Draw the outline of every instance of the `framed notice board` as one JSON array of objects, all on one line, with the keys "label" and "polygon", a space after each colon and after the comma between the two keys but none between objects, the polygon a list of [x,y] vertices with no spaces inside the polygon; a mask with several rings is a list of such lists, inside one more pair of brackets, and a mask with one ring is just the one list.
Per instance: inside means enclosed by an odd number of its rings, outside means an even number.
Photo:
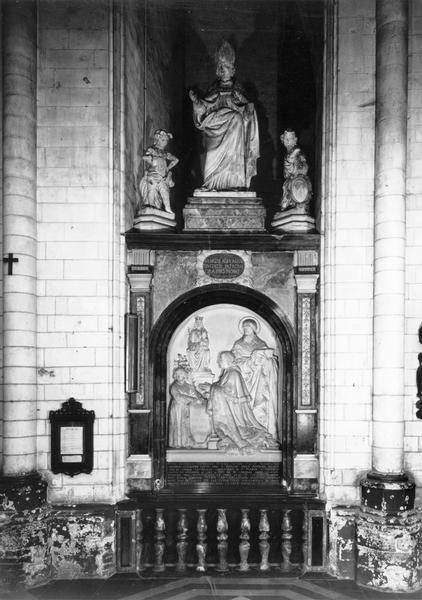
[{"label": "framed notice board", "polygon": [[53,473],[63,473],[72,476],[82,473],[91,473],[93,468],[93,425],[95,418],[95,413],[91,410],[85,410],[80,402],[72,398],[62,404],[62,408],[55,411],[50,411],[49,418],[51,425],[51,469]]}]

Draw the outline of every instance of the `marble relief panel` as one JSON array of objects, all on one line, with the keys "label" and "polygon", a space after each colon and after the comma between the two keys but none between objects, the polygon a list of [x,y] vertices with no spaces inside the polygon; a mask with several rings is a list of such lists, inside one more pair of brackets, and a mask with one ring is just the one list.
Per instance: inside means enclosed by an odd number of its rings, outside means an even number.
[{"label": "marble relief panel", "polygon": [[168,351],[168,445],[170,449],[187,450],[195,448],[226,454],[249,455],[279,449],[278,414],[280,403],[280,353],[276,337],[271,327],[252,311],[232,304],[219,304],[202,309],[194,313],[179,326],[170,343]]}]

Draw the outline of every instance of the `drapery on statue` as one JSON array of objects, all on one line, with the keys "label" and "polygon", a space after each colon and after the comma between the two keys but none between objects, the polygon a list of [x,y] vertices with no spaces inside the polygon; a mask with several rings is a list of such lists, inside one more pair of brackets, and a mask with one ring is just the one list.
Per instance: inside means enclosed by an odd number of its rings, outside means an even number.
[{"label": "drapery on statue", "polygon": [[205,404],[206,401],[191,383],[187,380],[188,374],[185,369],[178,367],[173,372],[173,376],[174,380],[170,387],[170,391],[171,399],[169,407],[169,447],[174,448],[191,448],[197,446],[191,431],[190,414],[190,404]]},{"label": "drapery on statue", "polygon": [[217,79],[202,99],[192,89],[188,92],[193,104],[193,117],[196,128],[202,131],[205,150],[204,179],[202,189],[212,191],[249,190],[251,177],[256,174],[256,162],[259,155],[259,139],[257,118],[253,103],[249,102],[241,88],[234,80],[235,68],[235,53],[231,45],[225,41],[216,52],[215,58]]},{"label": "drapery on statue", "polygon": [[282,211],[293,208],[303,213],[307,211],[312,195],[312,188],[310,180],[308,176],[308,166],[306,158],[302,151],[297,145],[298,138],[293,130],[287,128],[280,137],[280,139],[285,147],[287,153],[284,160],[284,177],[283,192],[281,206]]},{"label": "drapery on statue", "polygon": [[145,163],[145,173],[140,182],[139,186],[141,199],[138,210],[148,207],[164,211],[173,215],[170,205],[170,188],[174,186],[171,170],[180,160],[166,150],[166,147],[169,141],[173,138],[172,134],[162,129],[157,129],[154,134],[154,144],[148,148],[142,158]]},{"label": "drapery on statue", "polygon": [[211,415],[215,432],[219,438],[218,449],[225,450],[229,452],[240,452],[248,454],[267,449],[277,449],[278,445],[276,441],[256,419],[250,406],[251,398],[239,368],[235,364],[234,354],[230,351],[219,352],[218,365],[222,370],[218,381],[211,384],[208,410]]},{"label": "drapery on statue", "polygon": [[239,367],[251,397],[251,407],[256,419],[274,439],[277,439],[277,383],[278,367],[277,358],[273,349],[269,348],[266,342],[257,336],[258,327],[257,320],[250,318],[246,318],[240,321],[240,326],[243,333],[242,337],[235,341],[231,351],[235,358],[235,364]]}]

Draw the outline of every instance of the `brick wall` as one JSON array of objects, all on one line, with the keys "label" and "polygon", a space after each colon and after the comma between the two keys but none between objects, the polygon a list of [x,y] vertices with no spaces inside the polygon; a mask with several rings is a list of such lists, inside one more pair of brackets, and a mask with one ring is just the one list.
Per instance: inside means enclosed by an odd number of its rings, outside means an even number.
[{"label": "brick wall", "polygon": [[338,34],[339,38],[336,105],[332,124],[335,138],[331,156],[332,176],[328,183],[323,219],[324,233],[321,282],[322,304],[321,440],[322,488],[329,501],[343,503],[359,503],[359,479],[371,467],[371,389],[372,379],[373,193],[373,185],[375,70],[375,3],[360,0],[344,1],[339,2]]},{"label": "brick wall", "polygon": [[421,497],[422,475],[421,453],[422,449],[422,421],[416,418],[416,396],[415,373],[418,366],[417,356],[422,350],[418,340],[418,330],[422,320],[422,204],[421,200],[422,180],[422,9],[420,1],[409,2],[409,61],[408,134],[407,189],[406,237],[407,241],[406,258],[406,329],[405,350],[406,354],[405,365],[405,405],[404,409],[405,427],[405,467],[415,478],[418,496]]},{"label": "brick wall", "polygon": [[82,2],[62,3],[42,1],[39,8],[38,135],[38,289],[38,468],[45,470],[49,468],[50,443],[48,414],[71,396],[83,402],[85,408],[95,410],[94,472],[89,475],[80,475],[72,480],[65,475],[49,476],[51,484],[51,500],[56,501],[106,501],[117,495],[122,462],[113,450],[120,448],[124,429],[124,400],[122,380],[123,346],[122,326],[124,294],[119,283],[122,278],[122,243],[119,237],[120,229],[119,197],[113,199],[113,173],[110,169],[110,146],[113,142],[110,114],[109,69],[110,51],[108,6],[106,2]]}]

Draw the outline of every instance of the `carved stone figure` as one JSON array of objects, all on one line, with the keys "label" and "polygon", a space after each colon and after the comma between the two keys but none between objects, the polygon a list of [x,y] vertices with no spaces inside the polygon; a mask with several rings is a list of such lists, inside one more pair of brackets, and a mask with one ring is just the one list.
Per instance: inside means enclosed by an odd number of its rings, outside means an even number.
[{"label": "carved stone figure", "polygon": [[212,384],[210,388],[210,397],[208,405],[208,409],[212,416],[215,433],[219,437],[218,448],[231,452],[251,453],[270,448],[278,448],[278,444],[274,439],[256,419],[250,406],[251,400],[249,393],[239,368],[235,364],[235,358],[233,353],[229,351],[222,351],[218,357],[218,365],[222,370],[218,381]]},{"label": "carved stone figure", "polygon": [[306,158],[302,151],[297,145],[297,136],[293,130],[288,129],[279,137],[287,151],[284,161],[284,175],[283,194],[281,204],[282,211],[292,208],[297,209],[299,212],[306,213],[309,205],[312,194],[312,188],[310,180],[308,176],[308,166]]},{"label": "carved stone figure", "polygon": [[257,336],[258,326],[257,320],[251,318],[247,318],[240,321],[240,327],[243,332],[242,337],[235,341],[231,350],[235,358],[235,364],[239,367],[251,398],[251,407],[257,420],[273,438],[277,440],[277,383],[278,367],[277,358],[273,349],[269,348],[266,342]]},{"label": "carved stone figure", "polygon": [[148,148],[142,158],[145,163],[145,173],[139,184],[141,199],[138,209],[138,215],[140,210],[148,207],[162,211],[174,215],[170,205],[170,188],[174,187],[171,170],[179,162],[177,158],[166,150],[168,142],[173,138],[172,134],[162,129],[157,129],[154,134],[154,144]]},{"label": "carved stone figure", "polygon": [[192,373],[210,371],[209,366],[210,359],[209,340],[208,332],[203,323],[203,316],[196,316],[193,328],[189,330],[187,349],[186,352],[188,360]]},{"label": "carved stone figure", "polygon": [[253,103],[249,102],[239,84],[235,82],[235,51],[228,42],[223,42],[215,56],[217,80],[201,99],[192,89],[189,94],[193,104],[193,117],[196,128],[203,132],[203,141],[205,149],[204,180],[202,189],[211,191],[244,190],[249,189],[251,177],[256,174],[256,161],[259,156],[259,139],[257,118]]},{"label": "carved stone figure", "polygon": [[190,404],[205,405],[206,401],[191,383],[187,380],[188,374],[185,369],[179,367],[174,370],[173,374],[174,380],[170,387],[170,392],[171,398],[169,408],[169,447],[174,448],[190,448],[198,446],[191,432]]}]

